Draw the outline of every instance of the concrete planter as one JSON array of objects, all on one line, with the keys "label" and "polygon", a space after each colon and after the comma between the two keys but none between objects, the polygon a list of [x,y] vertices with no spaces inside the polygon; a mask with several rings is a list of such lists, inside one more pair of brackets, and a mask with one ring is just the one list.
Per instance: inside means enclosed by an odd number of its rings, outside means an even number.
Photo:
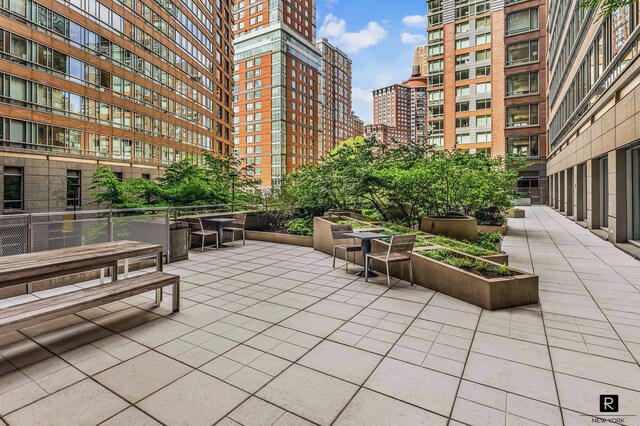
[{"label": "concrete planter", "polygon": [[474,241],[478,239],[478,229],[477,220],[473,217],[468,216],[460,217],[435,217],[430,216],[426,217],[422,217],[420,223],[420,230],[429,234],[440,235],[461,240],[465,240]]},{"label": "concrete planter", "polygon": [[[538,302],[538,277],[519,271],[517,276],[493,279],[487,279],[433,260],[414,252],[411,262],[413,266],[415,284],[435,290],[483,308],[492,310],[518,306]],[[338,221],[338,218],[326,218],[315,217],[314,222],[314,234],[313,245],[315,250],[331,255],[333,248],[331,225]],[[390,272],[392,276],[409,281],[409,264],[391,264]],[[387,250],[388,243],[375,239],[372,243],[372,252],[383,252]],[[495,254],[481,259],[503,264],[507,262],[507,255],[501,254]],[[384,264],[374,261],[372,266],[374,270],[384,273],[385,269]],[[362,266],[363,262],[360,253],[355,254],[355,264]],[[476,257],[457,252],[462,257],[476,258]],[[338,258],[344,259],[343,252],[338,252]],[[421,250],[429,250],[436,247],[432,246]]]},{"label": "concrete planter", "polygon": [[314,237],[294,235],[270,232],[252,231],[245,231],[247,240],[252,240],[299,246],[306,247],[314,247]]},{"label": "concrete planter", "polygon": [[503,235],[506,235],[508,227],[507,222],[506,220],[503,225],[499,226],[479,225],[477,226],[478,230],[478,232],[488,232],[499,233]]},{"label": "concrete planter", "polygon": [[[522,271],[513,270],[519,272],[515,276],[500,278],[486,278],[426,257],[418,254],[414,253],[412,261],[416,283],[423,286],[485,309],[494,310],[510,308],[539,302],[538,277]],[[465,257],[473,258],[473,256],[461,255]]]},{"label": "concrete planter", "polygon": [[524,197],[526,198],[521,198],[512,200],[514,205],[519,206],[531,206],[532,204],[532,199],[529,197]]},{"label": "concrete planter", "polygon": [[508,265],[508,255],[506,254],[500,253],[496,253],[496,254],[484,256],[479,256],[481,259],[500,264],[507,265]]},{"label": "concrete planter", "polygon": [[517,209],[511,209],[507,211],[507,214],[506,214],[508,218],[525,218],[525,214],[526,212],[525,210]]}]

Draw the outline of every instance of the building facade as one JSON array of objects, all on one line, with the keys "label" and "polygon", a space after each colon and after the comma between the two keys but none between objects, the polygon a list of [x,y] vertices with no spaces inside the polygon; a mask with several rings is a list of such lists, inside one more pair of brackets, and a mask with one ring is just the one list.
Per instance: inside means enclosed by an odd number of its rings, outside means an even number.
[{"label": "building facade", "polygon": [[420,70],[420,74],[426,76],[427,74],[427,68],[428,54],[427,56],[428,49],[428,45],[424,44],[416,47],[414,54],[414,60],[413,65],[418,66]]},{"label": "building facade", "polygon": [[411,89],[403,84],[394,84],[373,91],[373,126],[367,126],[365,129],[365,134],[370,136],[372,131],[377,132],[381,138],[377,138],[379,142],[386,143],[407,144],[410,140],[410,129],[411,121],[410,117],[411,105]]},{"label": "building facade", "polygon": [[233,8],[235,39],[235,54],[234,97],[235,125],[234,142],[236,151],[244,163],[252,167],[256,178],[260,180],[263,189],[280,186],[286,174],[297,171],[300,166],[318,161],[319,155],[319,97],[322,56],[316,45],[316,0],[235,0]]},{"label": "building facade", "polygon": [[321,157],[325,157],[330,152],[337,147],[339,143],[350,138],[364,135],[364,123],[352,112],[352,62],[348,55],[329,43],[328,39],[323,39],[316,44],[322,55],[322,69],[320,75],[319,97],[320,107],[320,120],[319,152]]},{"label": "building facade", "polygon": [[550,193],[549,204],[598,235],[624,247],[632,248],[640,244],[640,63],[638,57],[640,38],[640,9],[637,2],[618,11],[607,17],[601,17],[597,11],[581,8],[578,1],[566,2],[552,1],[549,5],[549,86],[549,119],[548,123],[549,151],[547,168]]},{"label": "building facade", "polygon": [[[459,1],[427,0],[428,36],[426,62],[428,81],[428,123],[429,145],[449,150],[458,149],[498,156],[518,152],[526,155],[531,165],[523,174],[522,185],[528,189],[539,186],[546,176],[544,169],[544,151],[539,148],[546,129],[545,113],[544,68],[546,2],[539,0],[478,1],[473,3]],[[545,202],[544,192],[536,191],[535,202]]]},{"label": "building facade", "polygon": [[0,213],[58,211],[89,206],[92,200],[87,193],[92,173],[101,165],[108,165],[122,178],[152,178],[160,174],[163,167],[181,159],[199,160],[203,149],[224,155],[232,153],[232,42],[230,0],[199,3],[190,0],[170,0],[160,3],[143,0],[109,1],[85,0],[55,1],[18,0],[1,2],[0,27],[0,201]]}]

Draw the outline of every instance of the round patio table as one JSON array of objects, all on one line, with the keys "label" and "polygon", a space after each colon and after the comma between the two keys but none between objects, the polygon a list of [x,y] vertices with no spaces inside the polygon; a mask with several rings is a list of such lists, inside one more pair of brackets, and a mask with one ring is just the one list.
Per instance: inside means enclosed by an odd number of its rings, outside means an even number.
[{"label": "round patio table", "polygon": [[[361,251],[362,255],[363,263],[365,263],[367,255],[371,252],[372,240],[379,239],[390,238],[391,236],[384,234],[375,233],[371,232],[352,232],[342,234],[346,237],[355,238],[361,240]],[[369,270],[368,277],[376,277],[379,275],[371,270],[371,264],[369,264]],[[365,275],[365,270],[362,271],[356,274],[357,276],[364,277]]]},{"label": "round patio table", "polygon": [[231,223],[236,221],[236,219],[230,218],[208,218],[203,220],[207,222],[215,223],[217,228],[218,248],[224,248],[228,247],[223,244],[223,229],[225,224]]}]

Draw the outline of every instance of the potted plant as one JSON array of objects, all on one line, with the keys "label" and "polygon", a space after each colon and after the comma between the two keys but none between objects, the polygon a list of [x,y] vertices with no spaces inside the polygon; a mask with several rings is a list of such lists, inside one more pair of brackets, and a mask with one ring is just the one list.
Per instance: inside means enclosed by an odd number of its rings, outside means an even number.
[{"label": "potted plant", "polygon": [[509,209],[506,214],[508,218],[525,218],[525,210],[515,207],[516,208]]}]

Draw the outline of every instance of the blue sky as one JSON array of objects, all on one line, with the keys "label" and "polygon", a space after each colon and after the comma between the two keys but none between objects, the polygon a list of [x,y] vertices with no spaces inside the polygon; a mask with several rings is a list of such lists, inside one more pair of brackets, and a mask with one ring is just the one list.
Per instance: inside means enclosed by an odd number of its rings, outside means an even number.
[{"label": "blue sky", "polygon": [[426,42],[426,26],[425,22],[426,0],[317,0],[317,39],[325,37],[333,44],[347,53],[353,61],[353,102],[355,111],[368,125],[372,120],[372,99],[371,90],[391,84],[400,82],[410,77],[415,45]]}]

